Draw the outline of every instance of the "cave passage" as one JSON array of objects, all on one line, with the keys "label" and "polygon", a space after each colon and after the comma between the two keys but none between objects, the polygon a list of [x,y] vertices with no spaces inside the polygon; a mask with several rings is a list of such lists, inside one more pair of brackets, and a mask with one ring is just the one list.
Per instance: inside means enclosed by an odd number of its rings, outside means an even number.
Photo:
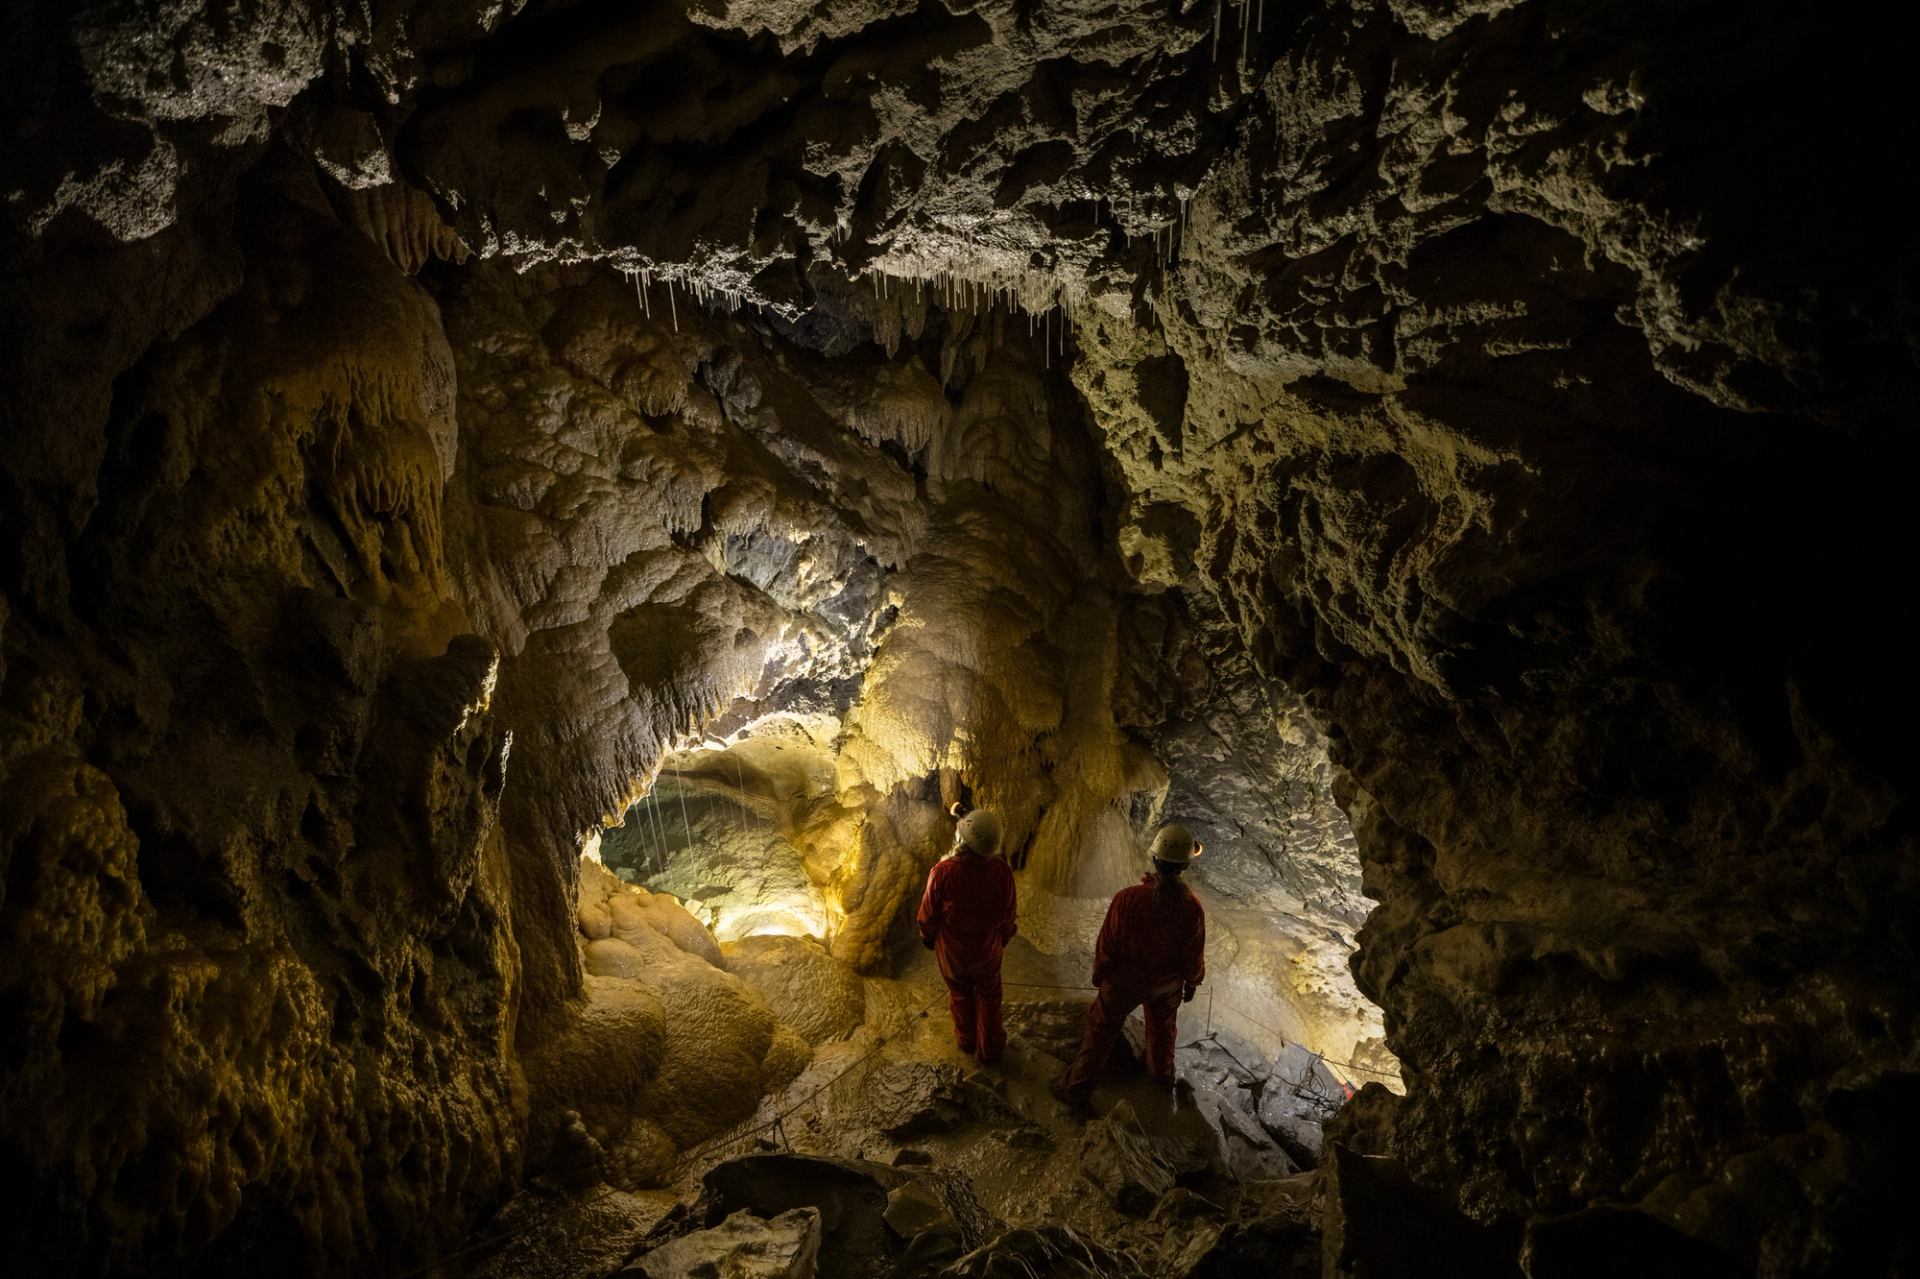
[{"label": "cave passage", "polygon": [[673,757],[647,795],[627,811],[623,823],[600,836],[599,860],[623,880],[676,897],[724,943],[756,935],[807,937],[830,947],[837,929],[836,908],[825,889],[809,879],[801,852],[787,835],[784,815],[807,798],[804,791],[782,792],[777,777],[792,777],[785,754],[806,749],[775,742],[766,765],[746,763],[747,742]]},{"label": "cave passage", "polygon": [[[614,826],[595,836],[588,856],[626,883],[674,898],[724,944],[755,936],[805,937],[831,951],[847,916],[837,882],[842,868],[808,855],[794,838],[833,795],[832,742],[803,735],[789,716],[771,722],[789,731],[776,741],[744,734],[727,743],[669,755],[648,791]],[[1331,1073],[1349,1087],[1375,1078],[1398,1089],[1398,1071],[1379,1043],[1378,1012],[1342,980],[1351,948],[1358,911],[1344,922],[1310,918],[1294,877],[1280,873],[1297,861],[1286,844],[1273,851],[1224,828],[1213,837],[1214,860],[1198,863],[1188,879],[1208,911],[1211,984],[1187,1020],[1185,1042],[1197,1042],[1219,1025],[1257,1062],[1267,1062],[1291,1043],[1333,1061]],[[1029,881],[1021,890],[1020,933],[1009,946],[1003,971],[1013,1003],[1054,1002],[1091,997],[1092,946],[1112,892],[1133,883],[1147,864],[1142,840],[1131,831],[1084,856],[1095,870],[1076,878],[1073,892],[1056,892]],[[1319,869],[1357,878],[1350,831],[1324,797],[1302,784],[1276,798],[1300,800],[1302,809],[1277,813],[1275,795],[1258,796],[1270,818],[1295,837],[1312,836],[1304,854],[1334,849],[1338,857]],[[939,973],[909,924],[914,895],[895,904],[877,971],[938,990]],[[1218,822],[1227,806],[1223,797],[1208,813]],[[1171,778],[1168,794],[1192,792]]]},{"label": "cave passage", "polygon": [[[1306,1279],[1920,1275],[1906,1182],[1920,1135],[1920,880],[1909,725],[1920,720],[1904,583],[1920,412],[1919,280],[1906,45],[1790,0],[759,0],[643,5],[562,0],[19,0],[0,40],[0,1200],[0,1262],[10,1274],[568,1279],[731,1273],[798,1279]],[[1081,1048],[1095,935],[1169,822],[1206,844],[1186,879],[1206,912],[1206,980],[1179,1009],[1174,1083],[1154,1079],[1136,1020],[1086,1108],[1058,1082]],[[955,833],[955,804],[994,815],[1019,914],[1004,960],[1006,1055],[964,1053],[914,910]]]}]

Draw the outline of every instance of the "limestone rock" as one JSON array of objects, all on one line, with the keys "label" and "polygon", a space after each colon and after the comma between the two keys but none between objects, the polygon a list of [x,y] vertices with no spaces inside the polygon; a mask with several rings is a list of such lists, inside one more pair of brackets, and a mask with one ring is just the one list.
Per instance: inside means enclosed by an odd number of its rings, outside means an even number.
[{"label": "limestone rock", "polygon": [[1121,1211],[1137,1216],[1145,1216],[1174,1184],[1174,1174],[1146,1134],[1129,1103],[1121,1101],[1104,1117],[1087,1123],[1078,1156],[1081,1175],[1104,1192]]},{"label": "limestone rock", "polygon": [[762,1085],[768,1092],[784,1086],[800,1074],[810,1062],[813,1051],[807,1040],[790,1026],[783,1022],[777,1024],[762,1063]]},{"label": "limestone rock", "polygon": [[907,1182],[907,1175],[880,1164],[782,1154],[750,1155],[722,1163],[706,1173],[700,1210],[709,1221],[744,1210],[768,1218],[802,1209],[817,1215],[823,1240],[818,1260],[821,1274],[877,1274],[896,1251],[885,1221],[889,1192]]},{"label": "limestone rock", "polygon": [[[18,1266],[93,1271],[190,1264],[200,1268],[374,1247],[396,1260],[441,1252],[517,1178],[528,1135],[512,1048],[520,988],[510,850],[498,819],[511,758],[492,694],[495,653],[454,601],[439,518],[452,447],[452,358],[432,299],[310,199],[287,203],[286,175],[262,176],[264,205],[230,260],[178,228],[175,173],[107,219],[136,240],[42,296],[42,305],[91,308],[91,289],[116,276],[121,309],[82,362],[141,369],[103,399],[75,364],[6,379],[36,427],[0,460],[8,494],[63,488],[69,497],[8,504],[13,555],[0,645],[0,854],[5,866],[6,1041],[16,1046],[1,1105],[14,1181],[37,1188],[8,1215],[3,1248]],[[128,75],[190,116],[217,101],[244,133],[257,105],[285,103],[318,68],[318,48],[294,18],[253,8],[211,28],[191,14],[158,35],[101,15],[83,36],[107,82]],[[155,47],[197,51],[160,85],[115,58]],[[284,44],[285,75],[247,66],[258,41]],[[92,424],[49,452],[43,445],[82,417]],[[8,292],[7,332],[25,317]]]},{"label": "limestone rock", "polygon": [[527,1060],[526,1066],[535,1112],[577,1110],[593,1126],[602,1126],[623,1114],[633,1094],[656,1075],[667,1052],[668,1027],[666,1010],[656,989],[643,981],[615,976],[587,978],[585,1007],[570,1023],[567,1033],[551,1040]]},{"label": "limestone rock", "polygon": [[[428,1261],[511,1190],[550,1124],[522,1112],[522,1068],[571,1058],[605,981],[659,982],[663,1018],[713,1026],[727,1098],[745,1097],[791,1064],[773,1018],[666,906],[623,923],[578,897],[582,845],[658,785],[706,740],[785,710],[829,716],[830,792],[765,801],[838,959],[885,969],[955,797],[1001,809],[1032,915],[1070,920],[1135,871],[1144,827],[1190,810],[1210,834],[1217,992],[1247,1018],[1407,1090],[1367,1087],[1334,1130],[1393,1151],[1415,1184],[1505,1235],[1623,1203],[1746,1265],[1880,1274],[1912,1247],[1870,1229],[1912,1143],[1893,1115],[1914,1064],[1909,634],[1881,549],[1905,545],[1914,409],[1914,241],[1878,122],[1905,118],[1905,50],[1809,6],[1453,0],[1226,6],[726,2],[640,14],[617,5],[15,5],[0,61],[8,175],[0,213],[0,843],[6,1172],[27,1187],[0,1247],[29,1269],[359,1268]],[[683,1134],[715,1096],[669,1051],[656,1104]]]},{"label": "limestone rock", "polygon": [[1652,1276],[1702,1276],[1708,1279],[1728,1279],[1746,1272],[1743,1266],[1707,1242],[1684,1233],[1648,1213],[1617,1206],[1596,1206],[1574,1215],[1530,1225],[1519,1257],[1528,1279],[1580,1279],[1632,1272]]},{"label": "limestone rock", "polygon": [[762,935],[729,943],[722,947],[728,968],[759,993],[777,1017],[813,1045],[845,1034],[861,1023],[865,1014],[865,995],[862,980],[810,939]]},{"label": "limestone rock", "polygon": [[614,1186],[645,1187],[661,1184],[680,1164],[676,1142],[659,1123],[644,1116],[629,1122],[624,1130],[606,1149],[603,1162],[605,1181]]},{"label": "limestone rock", "polygon": [[742,1210],[729,1216],[717,1226],[692,1232],[644,1253],[619,1273],[643,1279],[814,1279],[822,1240],[820,1213],[810,1208],[796,1208],[766,1220]]},{"label": "limestone rock", "polygon": [[981,1083],[964,1075],[958,1068],[942,1063],[908,1061],[884,1063],[869,1076],[868,1091],[879,1111],[888,1117],[886,1135],[895,1141],[910,1141],[933,1133],[950,1132],[970,1122],[1011,1124],[1018,1128],[1028,1128],[1027,1120],[1003,1098]]},{"label": "limestone rock", "polygon": [[1324,1063],[1296,1045],[1288,1045],[1275,1055],[1268,1066],[1268,1079],[1259,1096],[1257,1118],[1263,1127],[1300,1168],[1316,1167],[1324,1147],[1324,1125],[1339,1108],[1345,1091]]},{"label": "limestone rock", "polygon": [[[772,1047],[777,1023],[752,990],[728,974],[689,966],[663,975],[658,986],[669,1033],[658,1072],[647,1082],[638,1099],[642,1112],[651,1116],[680,1144],[690,1144],[751,1115],[767,1084],[769,1051]],[[776,1074],[792,1065],[775,1057]]]},{"label": "limestone rock", "polygon": [[909,1240],[924,1232],[934,1230],[949,1230],[958,1235],[958,1223],[938,1193],[922,1181],[910,1181],[889,1192],[884,1218],[889,1228],[902,1238]]},{"label": "limestone rock", "polygon": [[556,1201],[548,1195],[529,1193],[516,1196],[488,1224],[486,1239],[502,1240],[497,1245],[461,1259],[469,1279],[574,1279],[583,1274],[611,1275],[624,1265],[659,1215],[658,1207],[643,1197],[604,1191]]}]

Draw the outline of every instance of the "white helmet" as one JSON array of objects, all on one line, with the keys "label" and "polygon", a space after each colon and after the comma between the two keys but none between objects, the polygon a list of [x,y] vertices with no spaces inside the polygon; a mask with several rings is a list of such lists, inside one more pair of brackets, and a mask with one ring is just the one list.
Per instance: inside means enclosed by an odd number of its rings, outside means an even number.
[{"label": "white helmet", "polygon": [[982,809],[968,810],[956,801],[949,810],[951,815],[958,819],[954,840],[977,853],[991,854],[997,851],[1002,838],[1001,822],[992,812]]},{"label": "white helmet", "polygon": [[1181,825],[1171,824],[1161,828],[1154,838],[1150,852],[1152,859],[1178,865],[1185,865],[1202,854],[1205,846],[1196,839],[1189,829]]}]

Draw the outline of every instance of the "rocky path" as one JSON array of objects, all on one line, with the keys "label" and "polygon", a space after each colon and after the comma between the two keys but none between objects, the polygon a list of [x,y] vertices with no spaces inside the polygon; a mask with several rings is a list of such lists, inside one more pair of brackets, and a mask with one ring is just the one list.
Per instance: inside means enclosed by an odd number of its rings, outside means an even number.
[{"label": "rocky path", "polygon": [[[1127,1276],[1241,1273],[1222,1265],[1277,1261],[1276,1247],[1298,1248],[1302,1275],[1318,1272],[1318,1179],[1304,1169],[1318,1156],[1318,1124],[1282,1114],[1285,1089],[1264,1087],[1288,1068],[1229,1036],[1183,1044],[1177,1068],[1191,1090],[1174,1096],[1153,1087],[1123,1049],[1088,1118],[1070,1113],[1047,1090],[1065,1066],[1057,1037],[1014,1032],[1002,1063],[983,1069],[953,1048],[941,987],[925,981],[869,981],[866,1021],[849,1036],[820,1046],[807,1068],[742,1127],[690,1155],[667,1188],[628,1194],[603,1187],[570,1198],[525,1196],[500,1217],[462,1273],[493,1279],[626,1274],[657,1278],[709,1272],[760,1276],[985,1275],[1005,1272]],[[1009,1022],[1054,1026],[1034,1005],[1015,996]]]}]

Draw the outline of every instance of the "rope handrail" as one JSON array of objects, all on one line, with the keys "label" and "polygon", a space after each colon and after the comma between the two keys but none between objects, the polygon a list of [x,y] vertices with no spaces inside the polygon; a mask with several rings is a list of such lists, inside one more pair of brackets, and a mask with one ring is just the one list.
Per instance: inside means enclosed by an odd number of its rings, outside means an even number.
[{"label": "rope handrail", "polygon": [[[1400,1078],[1399,1073],[1333,1059],[1311,1049],[1308,1045],[1288,1039],[1283,1033],[1259,1020],[1227,1001],[1219,1000],[1220,1006],[1274,1036],[1283,1047],[1292,1044],[1306,1049],[1323,1062],[1349,1070],[1375,1075],[1382,1078]],[[1088,992],[1096,992],[1100,988],[1089,985],[1075,985],[1011,981],[1003,981],[1002,986],[1022,988]]]}]

